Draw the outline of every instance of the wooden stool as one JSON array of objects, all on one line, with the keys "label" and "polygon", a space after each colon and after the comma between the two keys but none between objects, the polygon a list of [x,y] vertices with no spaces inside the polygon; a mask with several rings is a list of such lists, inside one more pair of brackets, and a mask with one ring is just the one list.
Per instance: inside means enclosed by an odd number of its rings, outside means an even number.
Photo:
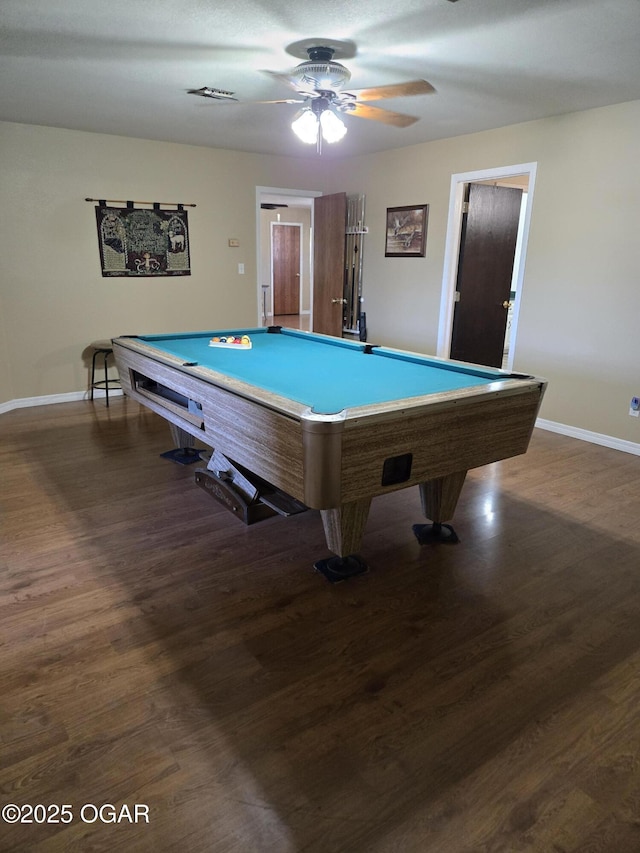
[{"label": "wooden stool", "polygon": [[[94,388],[104,388],[106,396],[106,406],[109,407],[109,388],[121,388],[119,379],[109,379],[108,372],[108,358],[113,352],[111,340],[105,339],[92,342],[90,346],[93,350],[91,377],[90,389],[91,393],[90,399],[94,400]],[[95,380],[96,360],[101,354],[103,362],[104,379],[99,380]]]}]

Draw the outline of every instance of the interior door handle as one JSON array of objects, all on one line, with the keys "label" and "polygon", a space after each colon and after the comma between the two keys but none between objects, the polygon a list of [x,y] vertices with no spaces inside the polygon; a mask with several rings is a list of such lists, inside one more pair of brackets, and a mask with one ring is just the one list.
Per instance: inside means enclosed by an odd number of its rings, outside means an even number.
[{"label": "interior door handle", "polygon": [[505,309],[509,309],[511,306],[511,302],[507,300],[506,300],[502,303],[502,307]]},{"label": "interior door handle", "polygon": [[330,300],[332,304],[346,304],[347,300],[344,298],[334,298]]}]

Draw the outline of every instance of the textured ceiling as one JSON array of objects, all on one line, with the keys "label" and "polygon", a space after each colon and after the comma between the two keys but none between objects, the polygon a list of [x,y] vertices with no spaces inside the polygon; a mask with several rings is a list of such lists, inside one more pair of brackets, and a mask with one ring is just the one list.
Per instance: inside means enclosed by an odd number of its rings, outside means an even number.
[{"label": "textured ceiling", "polygon": [[[2,0],[0,7],[0,119],[236,150],[315,157],[315,149],[298,141],[289,128],[297,106],[247,103],[296,96],[285,85],[261,71],[286,72],[304,58],[286,48],[303,40],[345,44],[343,63],[352,71],[350,87],[364,88],[424,78],[436,88],[436,94],[376,102],[371,105],[417,116],[421,120],[404,130],[349,115],[347,136],[334,146],[325,146],[322,157],[347,156],[389,149],[589,108],[640,99],[640,0],[404,0],[400,5],[384,0],[326,0],[312,3],[301,0],[233,0],[227,3],[197,0]],[[241,103],[212,101],[187,95],[186,90],[204,86],[233,91]]]}]

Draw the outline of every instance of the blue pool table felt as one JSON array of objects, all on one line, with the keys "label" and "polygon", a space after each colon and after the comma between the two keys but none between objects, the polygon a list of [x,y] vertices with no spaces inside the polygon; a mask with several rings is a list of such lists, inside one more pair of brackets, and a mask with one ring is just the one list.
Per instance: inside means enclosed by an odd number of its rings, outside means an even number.
[{"label": "blue pool table felt", "polygon": [[364,354],[365,344],[346,340],[315,337],[309,333],[284,330],[280,333],[268,333],[266,328],[230,330],[233,334],[250,334],[252,349],[208,347],[211,336],[225,334],[225,330],[204,333],[140,336],[138,340],[189,363],[208,368],[308,406],[316,413],[328,414],[363,405],[382,403],[434,393],[468,388],[504,379],[506,374],[486,368],[463,367],[417,355],[413,356],[380,347],[369,354]]}]

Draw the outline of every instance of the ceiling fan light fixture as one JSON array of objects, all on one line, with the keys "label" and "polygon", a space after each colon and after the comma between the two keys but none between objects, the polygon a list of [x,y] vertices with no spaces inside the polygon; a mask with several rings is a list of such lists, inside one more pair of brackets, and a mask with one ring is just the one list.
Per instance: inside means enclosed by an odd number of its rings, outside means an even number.
[{"label": "ceiling fan light fixture", "polygon": [[338,89],[350,80],[352,74],[345,66],[333,60],[335,49],[328,46],[316,46],[307,48],[309,60],[298,65],[291,73],[293,78],[306,88],[310,86],[317,90],[329,90]]},{"label": "ceiling fan light fixture", "polygon": [[291,124],[292,129],[298,138],[306,144],[316,144],[319,148],[321,138],[328,143],[334,143],[340,141],[347,132],[347,128],[335,112],[325,106],[324,109],[305,108]]},{"label": "ceiling fan light fixture", "polygon": [[292,129],[298,138],[303,142],[307,144],[316,144],[318,136],[318,120],[310,108],[306,108],[300,114],[291,124]]},{"label": "ceiling fan light fixture", "polygon": [[341,120],[333,111],[326,109],[320,115],[320,124],[322,131],[322,135],[325,141],[329,143],[334,143],[339,141],[346,135],[347,128]]}]

